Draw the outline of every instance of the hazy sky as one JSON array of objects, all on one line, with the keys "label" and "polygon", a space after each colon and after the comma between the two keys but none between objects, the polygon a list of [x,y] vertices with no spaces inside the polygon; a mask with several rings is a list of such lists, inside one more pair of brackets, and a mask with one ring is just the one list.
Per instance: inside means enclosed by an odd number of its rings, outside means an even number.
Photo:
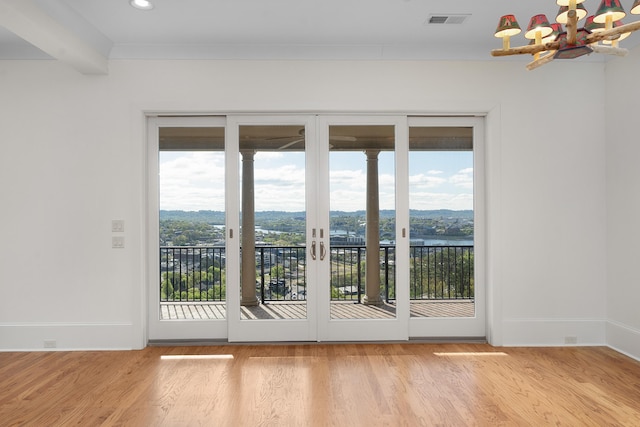
[{"label": "hazy sky", "polygon": [[[164,210],[224,210],[224,152],[160,152],[160,208]],[[410,209],[473,209],[473,152],[420,152],[412,151],[409,157]],[[273,210],[290,211],[305,211],[305,165],[303,152],[258,152],[255,157],[254,173],[255,185],[255,211]],[[366,158],[363,152],[332,152],[329,159],[330,181],[330,209],[347,211],[364,210],[366,205],[365,191],[366,187]],[[379,189],[381,209],[394,209],[394,153],[382,152],[379,157]]]}]

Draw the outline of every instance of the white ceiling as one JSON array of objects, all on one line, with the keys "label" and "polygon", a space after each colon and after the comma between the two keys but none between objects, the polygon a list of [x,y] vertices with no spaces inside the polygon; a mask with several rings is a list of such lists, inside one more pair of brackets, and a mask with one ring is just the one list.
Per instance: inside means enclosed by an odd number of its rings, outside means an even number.
[{"label": "white ceiling", "polygon": [[[492,37],[499,18],[503,14],[514,13],[524,28],[533,14],[544,13],[553,21],[558,9],[554,0],[528,1],[500,0],[455,0],[445,1],[423,0],[152,0],[155,7],[150,12],[133,9],[127,0],[0,0],[0,59],[33,59],[54,58],[75,64],[84,60],[89,66],[75,66],[81,71],[104,70],[107,59],[252,59],[409,60],[505,60],[490,57],[490,50],[501,47],[501,40]],[[463,24],[428,24],[430,15],[467,15]],[[637,32],[621,44],[631,49],[640,43]],[[585,5],[592,14],[600,0],[586,0]],[[521,34],[512,41],[513,46],[527,44]],[[623,5],[628,11],[633,0],[623,0]],[[630,15],[626,22],[638,20],[640,16]],[[602,55],[591,55],[590,60],[602,60]],[[519,57],[527,62],[530,57]]]}]

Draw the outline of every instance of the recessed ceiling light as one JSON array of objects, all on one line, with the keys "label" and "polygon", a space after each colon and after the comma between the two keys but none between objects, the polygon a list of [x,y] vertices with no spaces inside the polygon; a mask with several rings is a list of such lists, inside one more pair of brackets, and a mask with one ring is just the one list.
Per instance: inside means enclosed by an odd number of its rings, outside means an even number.
[{"label": "recessed ceiling light", "polygon": [[130,4],[135,8],[143,10],[150,10],[153,8],[153,4],[150,1],[146,0],[130,0]]}]

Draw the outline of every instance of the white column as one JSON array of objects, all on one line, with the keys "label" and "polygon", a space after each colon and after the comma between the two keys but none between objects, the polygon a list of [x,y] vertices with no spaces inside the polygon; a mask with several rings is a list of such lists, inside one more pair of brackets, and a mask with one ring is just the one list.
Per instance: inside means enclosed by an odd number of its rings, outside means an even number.
[{"label": "white column", "polygon": [[380,262],[379,258],[380,250],[379,227],[379,200],[378,177],[378,158],[379,150],[366,150],[367,161],[366,210],[366,262],[365,285],[365,295],[362,302],[368,305],[379,305],[383,303],[380,297]]},{"label": "white column", "polygon": [[242,157],[242,225],[241,258],[242,271],[241,274],[241,306],[255,306],[259,304],[256,293],[255,229],[254,184],[254,150],[241,151]]}]

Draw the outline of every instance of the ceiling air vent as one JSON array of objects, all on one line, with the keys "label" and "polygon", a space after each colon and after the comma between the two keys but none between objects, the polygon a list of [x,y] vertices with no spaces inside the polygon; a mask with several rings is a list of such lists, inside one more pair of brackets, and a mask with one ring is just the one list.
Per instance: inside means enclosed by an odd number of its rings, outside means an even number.
[{"label": "ceiling air vent", "polygon": [[470,14],[433,14],[429,16],[429,17],[426,23],[429,24],[462,24],[469,18]]}]

